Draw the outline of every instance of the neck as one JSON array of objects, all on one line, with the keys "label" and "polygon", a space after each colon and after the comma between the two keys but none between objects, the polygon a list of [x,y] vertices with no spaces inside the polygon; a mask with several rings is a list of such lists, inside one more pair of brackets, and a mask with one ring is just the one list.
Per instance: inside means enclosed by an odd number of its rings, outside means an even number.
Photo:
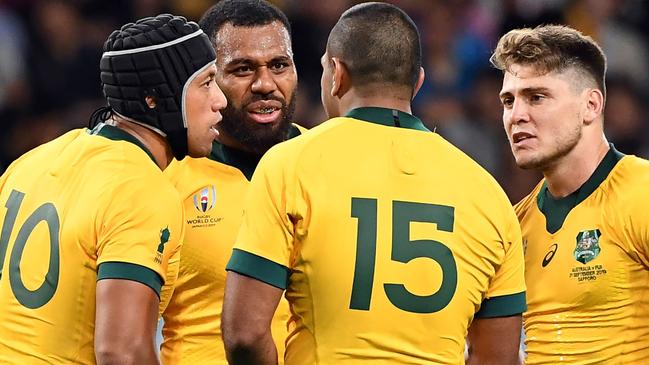
[{"label": "neck", "polygon": [[246,147],[246,145],[241,142],[224,131],[217,125],[217,127],[219,134],[216,139],[219,143],[223,145],[236,150],[243,151],[249,153],[254,153],[250,149]]},{"label": "neck", "polygon": [[582,138],[575,148],[565,156],[543,170],[543,174],[546,180],[548,189],[554,198],[562,198],[571,194],[581,187],[591,176],[597,167],[611,148],[602,132],[597,139],[592,139]]},{"label": "neck", "polygon": [[343,116],[353,109],[363,107],[379,107],[398,110],[407,113],[412,114],[410,99],[400,97],[396,96],[362,95],[351,90],[340,99],[340,110]]},{"label": "neck", "polygon": [[160,169],[163,170],[169,165],[173,157],[171,149],[166,139],[155,131],[138,124],[129,121],[114,114],[113,116],[107,123],[119,128],[135,137],[137,139],[150,151]]}]

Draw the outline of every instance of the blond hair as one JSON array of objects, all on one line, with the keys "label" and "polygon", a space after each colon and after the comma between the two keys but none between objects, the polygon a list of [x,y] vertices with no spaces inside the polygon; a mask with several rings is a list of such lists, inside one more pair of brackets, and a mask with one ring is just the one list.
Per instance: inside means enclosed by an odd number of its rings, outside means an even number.
[{"label": "blond hair", "polygon": [[517,64],[534,67],[540,75],[555,72],[561,73],[569,69],[573,69],[595,82],[602,93],[606,94],[605,84],[606,64],[606,58],[600,46],[589,36],[584,35],[579,31],[569,27],[560,25],[545,25],[534,28],[524,28],[511,30],[500,38],[495,50],[490,59],[491,63],[498,69],[504,72],[509,70],[512,65]]}]

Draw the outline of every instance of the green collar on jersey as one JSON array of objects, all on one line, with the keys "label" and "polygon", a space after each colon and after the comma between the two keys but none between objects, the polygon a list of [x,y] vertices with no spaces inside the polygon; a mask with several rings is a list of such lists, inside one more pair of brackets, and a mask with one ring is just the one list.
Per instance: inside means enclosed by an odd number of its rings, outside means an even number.
[{"label": "green collar on jersey", "polygon": [[[216,141],[213,142],[212,150],[208,158],[213,160],[236,168],[242,172],[249,182],[261,158],[261,156],[253,154],[226,146]],[[301,134],[300,130],[294,125],[293,124],[289,130],[288,139],[290,139]]]},{"label": "green collar on jersey", "polygon": [[150,157],[153,162],[157,164],[155,159],[152,153],[146,148],[144,144],[135,137],[129,133],[117,127],[104,123],[98,123],[92,130],[88,130],[88,134],[101,136],[115,141],[126,141],[134,144],[139,147]]},{"label": "green collar on jersey", "polygon": [[377,124],[388,126],[393,126],[430,132],[430,130],[426,128],[420,119],[410,114],[398,110],[379,107],[362,107],[353,109],[346,114],[346,117],[357,119]]},{"label": "green collar on jersey", "polygon": [[612,170],[624,155],[615,149],[612,143],[610,149],[587,181],[579,188],[574,192],[567,196],[562,198],[554,198],[547,187],[547,182],[544,182],[537,197],[537,203],[539,210],[543,213],[546,218],[546,230],[552,234],[558,231],[562,226],[567,216],[571,210],[594,192],[607,177]]}]

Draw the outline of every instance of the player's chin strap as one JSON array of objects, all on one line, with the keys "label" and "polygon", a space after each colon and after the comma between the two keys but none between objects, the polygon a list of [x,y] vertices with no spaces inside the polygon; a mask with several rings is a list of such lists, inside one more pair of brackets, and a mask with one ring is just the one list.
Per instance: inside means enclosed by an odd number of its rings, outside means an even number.
[{"label": "player's chin strap", "polygon": [[88,127],[91,131],[98,124],[103,122],[112,117],[114,113],[113,109],[109,106],[105,106],[97,109],[91,114]]}]

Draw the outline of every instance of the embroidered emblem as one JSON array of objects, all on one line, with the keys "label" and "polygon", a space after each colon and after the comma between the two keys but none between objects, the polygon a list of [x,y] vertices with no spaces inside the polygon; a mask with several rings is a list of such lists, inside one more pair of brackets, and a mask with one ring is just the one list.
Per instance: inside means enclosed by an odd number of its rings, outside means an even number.
[{"label": "embroidered emblem", "polygon": [[594,229],[590,230],[586,230],[579,232],[576,238],[576,246],[573,254],[575,259],[583,264],[585,264],[593,260],[598,256],[601,251],[599,244],[599,240],[601,233],[599,229]]}]

